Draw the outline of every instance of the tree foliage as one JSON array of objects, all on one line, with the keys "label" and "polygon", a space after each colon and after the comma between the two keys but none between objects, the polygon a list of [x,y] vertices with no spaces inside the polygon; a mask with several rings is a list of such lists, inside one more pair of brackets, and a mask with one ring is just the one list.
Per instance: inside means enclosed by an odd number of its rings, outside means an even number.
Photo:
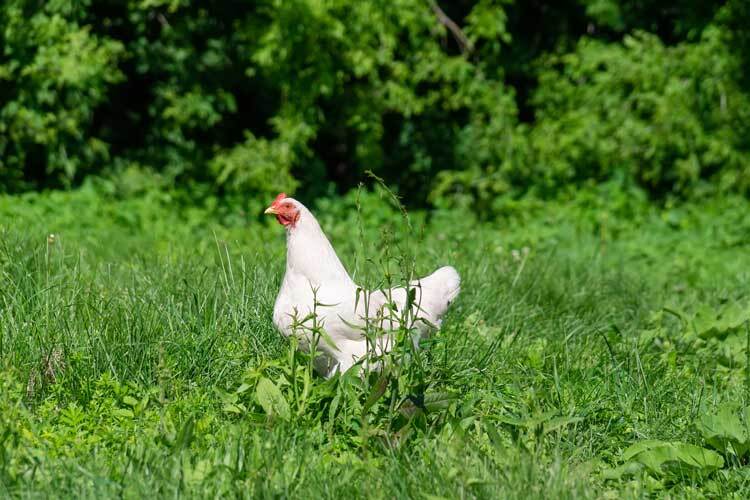
[{"label": "tree foliage", "polygon": [[0,24],[3,28],[0,74],[0,179],[7,189],[25,188],[32,182],[53,178],[66,183],[91,170],[92,164],[108,157],[109,145],[92,131],[93,113],[106,100],[108,87],[124,77],[117,66],[124,49],[121,42],[93,34],[89,26],[81,24],[79,12],[73,1],[29,2],[22,0],[8,0],[0,9]]},{"label": "tree foliage", "polygon": [[578,186],[615,179],[643,189],[653,196],[694,196],[709,190],[747,193],[750,186],[750,83],[744,72],[750,47],[746,28],[750,13],[742,0],[728,2],[600,0],[568,0],[563,2],[388,0],[261,0],[257,2],[222,2],[214,0],[7,0],[0,7],[0,189],[13,191],[73,185],[89,174],[110,175],[144,168],[193,191],[250,199],[301,188],[308,197],[352,188],[370,169],[396,187],[409,203],[464,204],[524,195],[557,196]]}]

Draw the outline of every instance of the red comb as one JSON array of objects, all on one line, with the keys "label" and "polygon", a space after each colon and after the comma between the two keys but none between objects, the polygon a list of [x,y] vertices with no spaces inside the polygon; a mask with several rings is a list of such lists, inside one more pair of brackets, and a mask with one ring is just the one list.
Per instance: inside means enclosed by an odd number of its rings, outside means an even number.
[{"label": "red comb", "polygon": [[279,204],[279,202],[287,197],[286,193],[282,193],[284,192],[280,193],[279,193],[271,205],[272,206]]}]

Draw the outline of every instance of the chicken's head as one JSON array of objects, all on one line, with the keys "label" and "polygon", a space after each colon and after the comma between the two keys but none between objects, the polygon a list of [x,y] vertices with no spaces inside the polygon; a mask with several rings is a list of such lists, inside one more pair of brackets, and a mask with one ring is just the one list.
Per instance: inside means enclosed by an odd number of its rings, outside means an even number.
[{"label": "chicken's head", "polygon": [[266,209],[264,213],[274,215],[279,223],[288,228],[294,228],[300,216],[300,210],[297,204],[296,200],[287,197],[286,193],[280,193],[274,200],[270,206]]}]

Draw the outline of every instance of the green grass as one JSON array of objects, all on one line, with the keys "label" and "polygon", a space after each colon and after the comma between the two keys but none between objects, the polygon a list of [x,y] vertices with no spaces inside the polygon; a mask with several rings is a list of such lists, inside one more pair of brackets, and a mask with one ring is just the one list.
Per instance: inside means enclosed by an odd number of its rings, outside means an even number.
[{"label": "green grass", "polygon": [[[648,493],[745,498],[750,488],[746,454],[710,444],[695,423],[724,405],[748,406],[743,318],[750,314],[750,224],[747,200],[729,199],[659,211],[641,205],[612,207],[604,198],[584,199],[565,205],[523,206],[505,220],[481,223],[472,212],[413,214],[411,238],[397,212],[373,194],[341,200],[320,202],[315,211],[346,264],[362,279],[376,279],[387,252],[394,254],[408,242],[421,272],[449,262],[463,275],[463,290],[440,331],[420,355],[408,358],[400,376],[388,380],[383,398],[367,401],[378,381],[350,376],[328,381],[312,376],[273,328],[270,315],[284,265],[284,232],[276,225],[225,213],[221,218],[201,209],[179,209],[164,195],[151,194],[131,199],[104,197],[88,187],[77,192],[0,198],[0,495],[26,497],[254,497],[258,496],[416,498],[629,497]],[[721,454],[721,468],[667,464],[657,471],[635,464],[633,473],[611,474],[628,447],[644,440],[689,443]],[[270,410],[255,388],[260,379],[270,379],[285,401]],[[439,402],[409,419],[406,396],[434,398]]]}]

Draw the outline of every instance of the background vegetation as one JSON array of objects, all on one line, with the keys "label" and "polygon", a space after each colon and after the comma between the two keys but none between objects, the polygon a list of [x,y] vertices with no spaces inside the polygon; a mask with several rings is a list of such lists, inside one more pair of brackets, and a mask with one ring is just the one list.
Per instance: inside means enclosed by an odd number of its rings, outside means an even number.
[{"label": "background vegetation", "polygon": [[[269,497],[496,498],[559,497],[625,498],[646,496],[746,498],[750,495],[750,122],[750,2],[679,0],[456,0],[263,0],[255,2],[197,0],[6,0],[0,4],[0,497]],[[312,209],[357,280],[402,279],[405,261],[423,273],[450,262],[463,276],[463,290],[440,331],[417,353],[406,352],[387,373],[320,379],[271,324],[271,313],[284,265],[284,231],[259,213],[279,191],[294,193]],[[405,216],[383,185],[395,191],[410,212]]]},{"label": "background vegetation", "polygon": [[243,202],[297,187],[305,199],[347,190],[361,182],[364,170],[371,169],[399,191],[411,206],[448,206],[479,201],[498,212],[501,197],[568,195],[571,188],[612,179],[657,198],[701,196],[707,191],[747,194],[750,184],[750,82],[748,75],[750,9],[746,1],[572,0],[561,2],[497,0],[438,2],[431,0],[263,0],[255,2],[196,0],[7,0],[0,8],[0,185],[5,192],[78,185],[88,174],[115,175],[131,170],[155,172],[164,183],[187,187],[191,200],[234,195]]}]

